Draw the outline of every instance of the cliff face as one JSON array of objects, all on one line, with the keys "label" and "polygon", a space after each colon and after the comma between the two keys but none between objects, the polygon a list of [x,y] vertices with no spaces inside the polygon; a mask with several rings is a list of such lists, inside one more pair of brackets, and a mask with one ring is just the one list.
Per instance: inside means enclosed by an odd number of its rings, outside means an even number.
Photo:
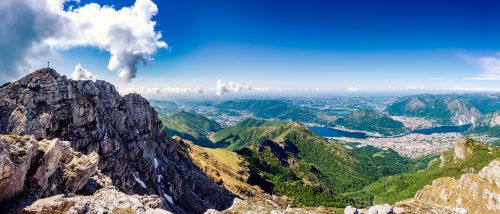
[{"label": "cliff face", "polygon": [[0,87],[0,134],[32,135],[37,139],[58,139],[70,142],[73,149],[84,154],[97,153],[99,157],[98,169],[111,179],[112,183],[121,191],[130,194],[155,194],[164,198],[170,210],[181,213],[186,212],[202,213],[209,208],[222,209],[231,205],[234,196],[211,181],[192,164],[186,151],[186,145],[173,141],[167,137],[154,109],[150,106],[147,100],[136,94],[131,94],[121,97],[112,85],[103,81],[74,81],[58,74],[53,69],[41,69],[17,81]]}]

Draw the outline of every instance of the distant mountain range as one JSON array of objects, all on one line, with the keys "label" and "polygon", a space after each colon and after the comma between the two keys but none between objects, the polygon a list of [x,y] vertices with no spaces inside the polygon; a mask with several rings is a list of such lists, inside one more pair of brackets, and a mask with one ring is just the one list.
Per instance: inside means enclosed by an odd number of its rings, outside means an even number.
[{"label": "distant mountain range", "polygon": [[437,95],[425,94],[423,95],[416,95],[404,97],[399,99],[385,109],[385,111],[392,115],[399,116],[420,117],[432,120],[439,124],[446,125],[459,125],[472,123],[476,121],[482,114],[476,107],[471,104],[468,100],[456,95]]},{"label": "distant mountain range", "polygon": [[342,116],[334,121],[334,125],[338,125],[350,129],[366,131],[371,132],[375,132],[385,136],[392,135],[400,134],[405,132],[406,130],[403,123],[399,121],[393,119],[385,113],[381,111],[373,110],[359,110],[361,111],[356,111],[346,116]]},{"label": "distant mountain range", "polygon": [[235,100],[227,101],[217,105],[216,107],[222,110],[234,110],[247,111],[253,114],[255,117],[265,119],[277,119],[282,120],[301,121],[306,122],[313,121],[317,119],[317,114],[312,111],[302,107],[293,104],[288,101],[278,100],[265,100],[247,99],[242,100]]}]

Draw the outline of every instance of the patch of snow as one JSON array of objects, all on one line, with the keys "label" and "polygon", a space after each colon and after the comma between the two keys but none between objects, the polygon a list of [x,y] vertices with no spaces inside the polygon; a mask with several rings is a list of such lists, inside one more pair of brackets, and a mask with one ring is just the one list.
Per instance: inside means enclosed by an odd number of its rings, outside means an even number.
[{"label": "patch of snow", "polygon": [[137,129],[135,129],[136,134],[139,134],[139,130]]},{"label": "patch of snow", "polygon": [[160,183],[162,178],[163,178],[162,175],[157,175],[157,183]]},{"label": "patch of snow", "polygon": [[148,189],[147,188],[145,184],[138,176],[138,172],[133,172],[132,174],[136,182],[138,182],[144,189]]},{"label": "patch of snow", "polygon": [[155,157],[154,160],[154,168],[157,169],[159,164],[158,165],[158,161]]},{"label": "patch of snow", "polygon": [[165,193],[163,193],[163,197],[172,204],[175,204],[173,202],[173,198],[167,194]]}]

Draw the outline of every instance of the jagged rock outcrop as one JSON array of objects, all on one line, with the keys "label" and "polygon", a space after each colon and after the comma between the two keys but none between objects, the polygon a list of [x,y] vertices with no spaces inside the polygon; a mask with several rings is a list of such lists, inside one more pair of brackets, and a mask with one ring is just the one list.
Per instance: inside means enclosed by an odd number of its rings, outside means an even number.
[{"label": "jagged rock outcrop", "polygon": [[[86,154],[97,153],[99,157],[98,169],[111,179],[112,183],[121,191],[128,194],[155,194],[160,196],[167,202],[169,210],[179,213],[203,213],[207,208],[224,209],[231,205],[234,195],[213,182],[191,163],[186,146],[180,142],[173,141],[167,137],[155,111],[144,98],[137,94],[119,95],[114,86],[104,81],[74,81],[58,74],[54,70],[46,68],[34,72],[15,82],[6,85],[0,88],[0,134],[32,135],[36,139],[59,139],[70,142],[70,146],[76,151]],[[51,166],[47,166],[47,170],[52,170]]]},{"label": "jagged rock outcrop", "polygon": [[69,194],[74,193],[79,190],[86,184],[90,177],[96,174],[98,163],[98,155],[94,152],[88,155],[83,155],[73,150],[67,141],[51,140],[47,140],[37,141],[32,138],[27,137],[0,135],[0,201],[15,200],[21,200],[27,197],[38,198],[61,193]]},{"label": "jagged rock outcrop", "polygon": [[431,185],[427,185],[421,190],[417,192],[414,198],[396,203],[394,211],[397,213],[484,213],[500,213],[500,160],[495,160],[485,167],[477,174],[463,174],[459,180],[447,177],[434,180]]},{"label": "jagged rock outcrop", "polygon": [[171,212],[166,211],[162,200],[159,196],[153,195],[147,195],[143,196],[135,195],[128,195],[121,192],[112,187],[106,187],[89,196],[80,196],[66,197],[63,195],[57,195],[39,200],[19,211],[20,214],[56,213],[66,213],[70,214],[87,213],[135,213],[158,214],[167,214]]}]

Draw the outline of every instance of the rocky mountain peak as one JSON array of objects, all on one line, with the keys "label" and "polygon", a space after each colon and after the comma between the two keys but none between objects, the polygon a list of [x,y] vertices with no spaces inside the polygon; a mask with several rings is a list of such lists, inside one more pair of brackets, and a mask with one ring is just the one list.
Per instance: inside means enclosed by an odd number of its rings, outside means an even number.
[{"label": "rocky mountain peak", "polygon": [[71,80],[49,68],[36,71],[12,83],[0,88],[0,134],[29,135],[37,139],[58,139],[69,142],[70,148],[87,155],[94,152],[99,155],[98,170],[111,179],[113,185],[123,192],[129,194],[154,194],[160,196],[170,210],[179,213],[200,213],[209,208],[222,209],[231,205],[234,195],[213,182],[207,177],[192,163],[186,151],[186,145],[168,138],[154,108],[150,106],[148,101],[138,94],[120,95],[112,84],[102,81],[77,81]]}]

